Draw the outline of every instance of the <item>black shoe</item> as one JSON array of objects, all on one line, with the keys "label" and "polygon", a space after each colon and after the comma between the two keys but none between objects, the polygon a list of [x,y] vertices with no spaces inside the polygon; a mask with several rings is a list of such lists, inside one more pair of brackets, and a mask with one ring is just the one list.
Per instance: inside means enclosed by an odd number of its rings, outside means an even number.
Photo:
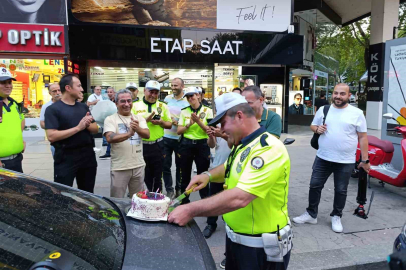
[{"label": "black shoe", "polygon": [[225,269],[226,263],[226,259],[227,258],[223,259],[219,266],[221,267],[219,268]]},{"label": "black shoe", "polygon": [[110,159],[111,157],[111,155],[109,155],[105,154],[105,155],[99,157],[99,159]]},{"label": "black shoe", "polygon": [[207,225],[203,231],[203,234],[206,239],[210,238],[213,233],[216,229],[217,228],[211,225]]}]

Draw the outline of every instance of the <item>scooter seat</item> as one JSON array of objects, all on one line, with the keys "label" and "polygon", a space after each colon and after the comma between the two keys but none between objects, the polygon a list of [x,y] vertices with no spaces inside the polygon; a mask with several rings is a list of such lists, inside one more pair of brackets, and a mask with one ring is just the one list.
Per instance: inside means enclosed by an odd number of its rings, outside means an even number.
[{"label": "scooter seat", "polygon": [[382,140],[374,136],[372,136],[368,135],[368,141],[369,145],[375,146],[382,149],[384,152],[388,153],[392,153],[394,152],[394,148],[392,143],[391,142],[386,140]]}]

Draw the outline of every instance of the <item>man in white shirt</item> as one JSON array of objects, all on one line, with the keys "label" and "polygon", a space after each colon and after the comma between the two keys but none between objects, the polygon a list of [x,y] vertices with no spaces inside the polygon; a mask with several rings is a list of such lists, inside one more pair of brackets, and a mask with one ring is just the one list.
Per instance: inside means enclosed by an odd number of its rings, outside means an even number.
[{"label": "man in white shirt", "polygon": [[301,216],[293,218],[293,221],[300,224],[305,223],[316,224],[319,204],[322,190],[329,176],[333,173],[335,192],[334,197],[333,210],[330,215],[332,218],[332,228],[334,232],[343,232],[343,227],[341,223],[342,212],[345,206],[347,194],[347,190],[351,173],[355,165],[355,153],[359,142],[361,150],[362,159],[359,167],[362,167],[368,174],[370,167],[368,156],[368,148],[367,127],[365,118],[363,112],[359,109],[349,105],[349,99],[351,95],[348,85],[342,83],[337,85],[334,89],[332,100],[333,104],[330,107],[323,126],[324,111],[323,106],[317,112],[311,125],[311,130],[316,133],[320,134],[319,143],[319,148],[313,166],[313,172],[311,177],[309,195],[309,205],[305,212]]},{"label": "man in white shirt", "polygon": [[[50,96],[51,94],[52,99],[48,102],[42,106],[40,114],[40,125],[42,129],[45,129],[45,112],[48,107],[57,101],[59,101],[62,95],[61,92],[60,88],[59,83],[52,83],[48,88]],[[51,144],[51,152],[54,157],[55,149]]]},{"label": "man in white shirt", "polygon": [[88,105],[90,110],[92,110],[93,106],[97,104],[99,101],[103,100],[103,98],[101,92],[101,86],[95,86],[94,91],[94,93],[89,96],[87,101],[87,105]]},{"label": "man in white shirt", "polygon": [[142,137],[147,139],[151,136],[145,119],[138,115],[134,115],[131,111],[133,104],[132,95],[130,91],[126,89],[118,91],[115,98],[118,112],[106,118],[104,124],[104,134],[111,146],[111,184],[110,197],[123,198],[128,185],[130,198],[136,193],[144,190],[144,180],[145,162],[143,156]]}]

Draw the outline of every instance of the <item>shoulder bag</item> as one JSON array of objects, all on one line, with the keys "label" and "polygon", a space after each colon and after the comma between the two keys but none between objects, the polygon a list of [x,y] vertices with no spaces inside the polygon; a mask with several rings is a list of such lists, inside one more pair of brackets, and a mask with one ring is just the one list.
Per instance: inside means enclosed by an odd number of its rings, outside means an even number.
[{"label": "shoulder bag", "polygon": [[[320,136],[320,134],[316,133],[314,133],[310,143],[313,148],[317,150],[319,149],[319,145],[318,141]],[[323,126],[325,123],[325,121],[329,110],[331,105],[327,105],[323,107],[323,111],[324,115],[323,120]]]}]

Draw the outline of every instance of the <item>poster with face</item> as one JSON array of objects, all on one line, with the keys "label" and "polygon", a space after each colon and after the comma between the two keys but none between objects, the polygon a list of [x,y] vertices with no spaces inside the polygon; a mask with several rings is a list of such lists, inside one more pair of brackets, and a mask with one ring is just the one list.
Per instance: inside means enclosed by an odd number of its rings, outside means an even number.
[{"label": "poster with face", "polygon": [[2,0],[0,7],[0,22],[15,23],[42,24],[52,24],[65,25],[67,24],[66,7],[66,0]]},{"label": "poster with face", "polygon": [[303,103],[304,91],[289,91],[289,114],[298,115],[303,115],[304,113],[304,107]]}]

